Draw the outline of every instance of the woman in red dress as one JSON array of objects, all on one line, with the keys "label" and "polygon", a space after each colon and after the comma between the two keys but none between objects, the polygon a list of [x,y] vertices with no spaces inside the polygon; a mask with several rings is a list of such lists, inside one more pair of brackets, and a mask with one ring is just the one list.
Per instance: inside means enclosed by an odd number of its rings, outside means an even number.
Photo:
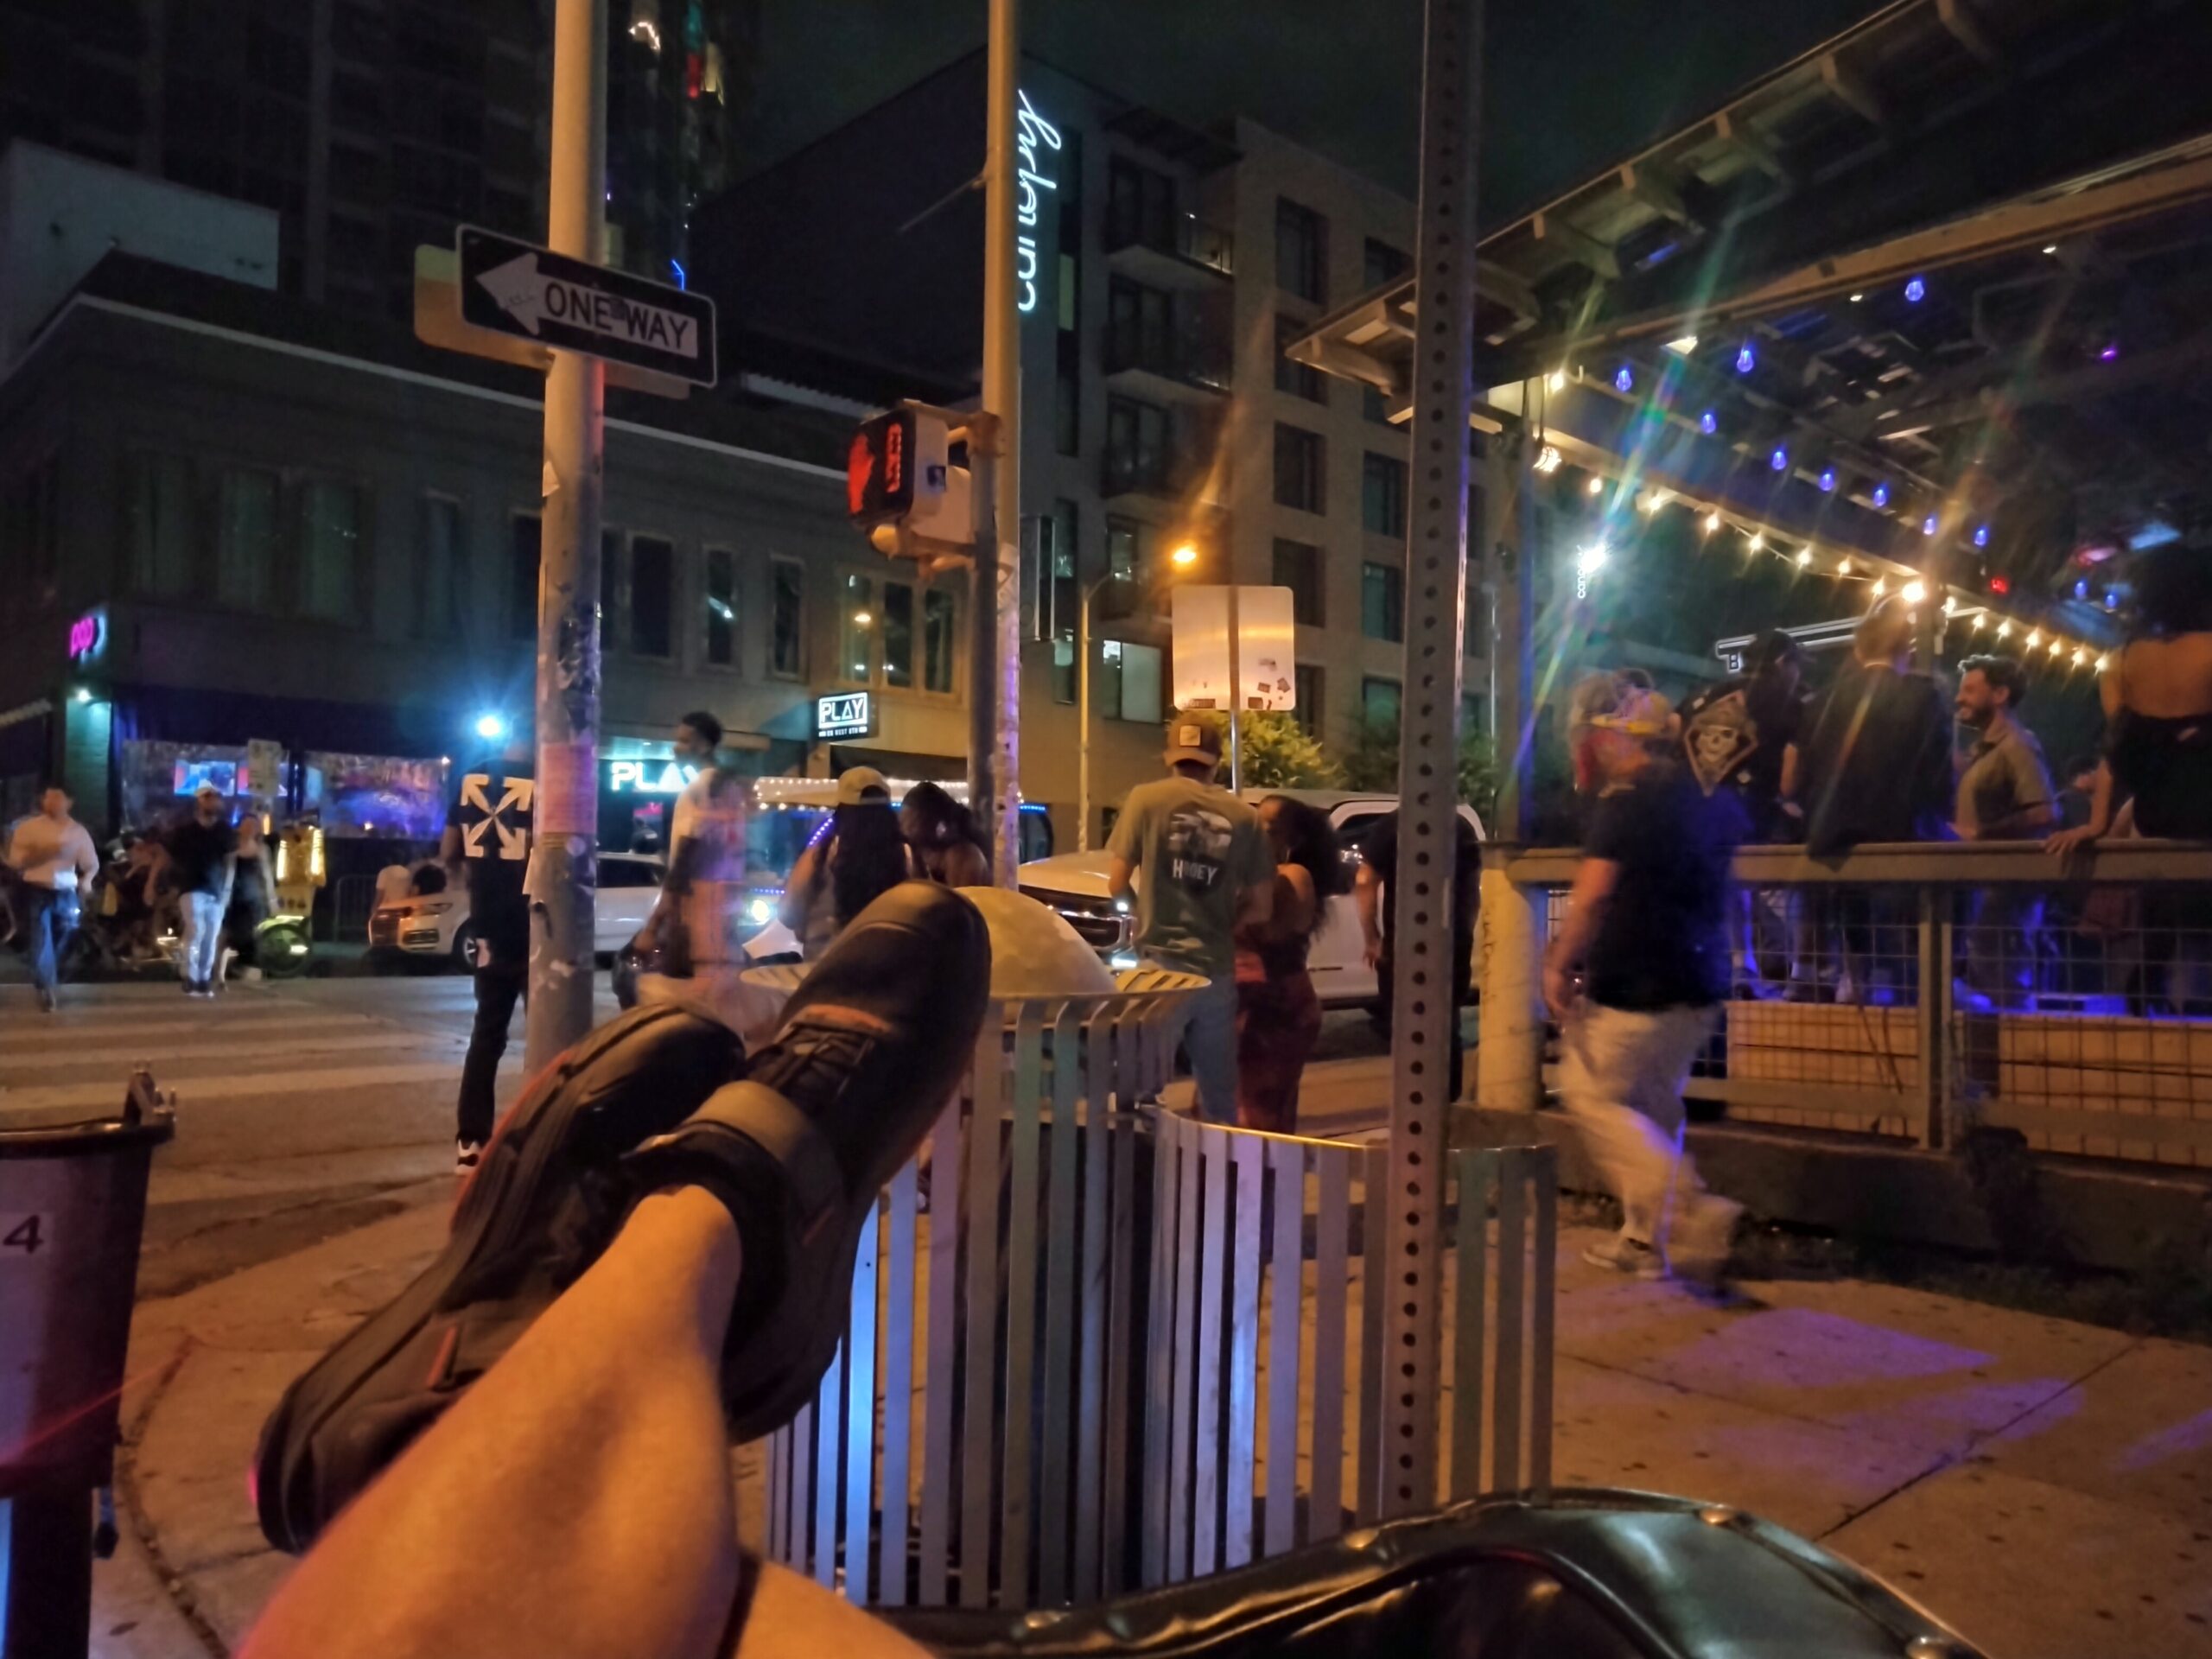
[{"label": "woman in red dress", "polygon": [[1320,1028],[1320,1007],[1306,968],[1309,946],[1325,920],[1329,900],[1347,889],[1341,849],[1327,814],[1286,795],[1268,797],[1260,806],[1261,822],[1277,864],[1273,909],[1266,923],[1240,929],[1236,936],[1238,1122],[1242,1128],[1281,1134],[1296,1133],[1300,1081]]}]

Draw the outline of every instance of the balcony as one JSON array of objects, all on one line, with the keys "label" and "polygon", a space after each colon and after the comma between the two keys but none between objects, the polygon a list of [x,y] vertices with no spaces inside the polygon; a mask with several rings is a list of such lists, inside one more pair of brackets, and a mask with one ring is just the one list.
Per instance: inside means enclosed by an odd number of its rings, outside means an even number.
[{"label": "balcony", "polygon": [[1134,327],[1108,328],[1103,367],[1111,390],[1141,397],[1187,402],[1194,392],[1208,399],[1230,392],[1234,359],[1224,330],[1205,327],[1201,318],[1181,319],[1184,325],[1167,330]]},{"label": "balcony", "polygon": [[1102,455],[1102,492],[1110,505],[1116,497],[1138,497],[1172,501],[1186,509],[1216,461],[1223,433],[1224,409],[1219,400],[1164,409],[1116,399],[1110,400],[1108,439]]},{"label": "balcony", "polygon": [[1109,269],[1159,287],[1204,292],[1224,283],[1234,276],[1234,237],[1230,232],[1188,214],[1157,215],[1134,213],[1109,215],[1105,241]]}]

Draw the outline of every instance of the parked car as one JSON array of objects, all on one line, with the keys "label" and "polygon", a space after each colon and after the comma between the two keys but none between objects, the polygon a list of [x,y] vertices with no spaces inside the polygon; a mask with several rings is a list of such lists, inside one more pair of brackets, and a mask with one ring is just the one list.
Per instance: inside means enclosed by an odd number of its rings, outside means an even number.
[{"label": "parked car", "polygon": [[[465,884],[456,882],[440,893],[416,895],[375,908],[370,918],[368,938],[371,950],[396,950],[411,956],[442,958],[464,969],[468,967],[473,937],[469,925],[469,899]],[[664,873],[664,861],[658,855],[601,852],[598,859],[598,889],[594,912],[594,947],[595,955],[613,957],[639,931],[654,906]]]},{"label": "parked car", "polygon": [[[1058,855],[1023,863],[1019,874],[1020,890],[1058,911],[1112,968],[1136,966],[1134,940],[1135,918],[1128,903],[1110,898],[1108,888],[1108,855],[1103,849]],[[1376,974],[1366,963],[1355,899],[1349,891],[1332,900],[1321,930],[1313,943],[1307,967],[1324,1007],[1357,1006],[1371,1001],[1377,993]],[[1348,870],[1357,868],[1365,836],[1398,803],[1394,796],[1357,791],[1310,790],[1247,790],[1241,798],[1255,806],[1272,794],[1287,795],[1326,811],[1344,845]],[[1462,804],[1459,812],[1483,838],[1484,826],[1472,808]]]}]

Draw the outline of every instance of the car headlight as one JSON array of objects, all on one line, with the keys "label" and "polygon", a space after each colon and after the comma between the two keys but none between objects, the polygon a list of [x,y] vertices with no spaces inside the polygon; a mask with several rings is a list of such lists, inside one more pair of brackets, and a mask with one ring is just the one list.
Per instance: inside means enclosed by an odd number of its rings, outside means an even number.
[{"label": "car headlight", "polygon": [[1127,896],[1121,896],[1114,899],[1112,902],[1115,912],[1120,914],[1127,914],[1130,909],[1130,904]]},{"label": "car headlight", "polygon": [[1110,960],[1109,966],[1116,969],[1134,969],[1139,966],[1139,959],[1134,953],[1116,953]]}]

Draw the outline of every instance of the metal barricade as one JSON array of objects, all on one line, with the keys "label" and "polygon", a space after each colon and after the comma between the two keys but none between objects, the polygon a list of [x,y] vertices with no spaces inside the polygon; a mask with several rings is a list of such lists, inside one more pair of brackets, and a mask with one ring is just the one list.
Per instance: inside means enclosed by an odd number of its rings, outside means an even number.
[{"label": "metal barricade", "polygon": [[[769,1443],[767,1554],[868,1605],[1063,1606],[1271,1554],[1376,1519],[1382,1276],[1370,1267],[1368,1185],[1382,1184],[1382,1149],[1200,1125],[1147,1104],[1167,1077],[1181,976],[1122,974],[1116,995],[999,1003],[964,1096],[940,1122],[925,1154],[891,1183],[856,1267],[849,1333],[812,1405]],[[1549,1485],[1554,1166],[1549,1148],[1459,1152],[1450,1173],[1459,1206],[1446,1337],[1455,1358],[1453,1386],[1438,1395],[1450,1492]]]},{"label": "metal barricade", "polygon": [[370,918],[376,906],[376,877],[372,874],[363,874],[340,877],[333,887],[333,938],[339,942],[366,941],[369,937]]}]

